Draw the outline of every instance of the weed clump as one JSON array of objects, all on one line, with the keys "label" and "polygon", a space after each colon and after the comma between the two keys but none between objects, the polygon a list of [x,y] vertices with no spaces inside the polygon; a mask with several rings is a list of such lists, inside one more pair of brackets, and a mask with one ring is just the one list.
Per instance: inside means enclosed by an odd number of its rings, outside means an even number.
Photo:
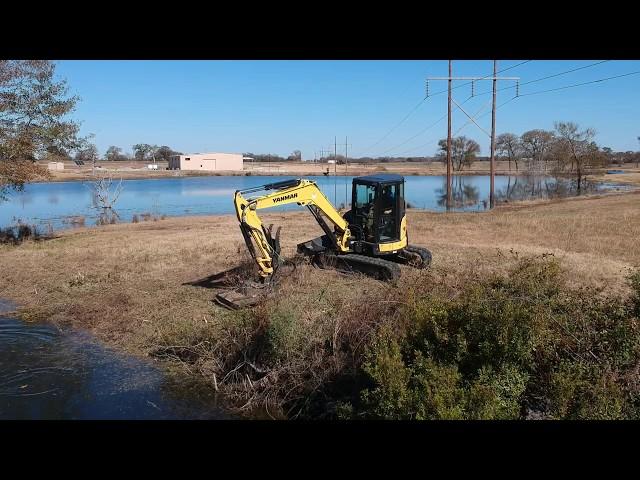
[{"label": "weed clump", "polygon": [[50,237],[51,235],[44,234],[34,225],[30,225],[19,222],[16,225],[0,229],[0,244],[7,244],[18,245],[28,240],[32,240],[39,241]]}]

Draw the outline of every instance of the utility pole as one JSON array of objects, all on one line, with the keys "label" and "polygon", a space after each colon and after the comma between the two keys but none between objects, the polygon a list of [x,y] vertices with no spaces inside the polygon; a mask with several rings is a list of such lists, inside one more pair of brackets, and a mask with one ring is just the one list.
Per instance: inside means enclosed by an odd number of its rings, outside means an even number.
[{"label": "utility pole", "polygon": [[[492,209],[495,201],[494,194],[495,154],[495,121],[497,80],[515,80],[517,83],[521,77],[497,77],[497,61],[494,59],[494,68],[493,76],[479,77],[452,77],[452,61],[449,60],[449,77],[428,77],[426,91],[429,92],[428,82],[431,80],[448,80],[448,125],[447,148],[447,210],[450,209],[452,201],[452,186],[451,182],[452,170],[452,141],[451,134],[452,112],[452,102],[480,129],[491,138],[490,194],[490,204]],[[492,133],[490,135],[456,102],[452,99],[452,80],[470,80],[473,96],[475,88],[475,82],[482,80],[493,80],[493,85]]]},{"label": "utility pole", "polygon": [[[348,205],[348,187],[349,183],[347,182],[346,177],[348,174],[348,146],[350,146],[350,144],[348,144],[348,137],[345,137],[345,143],[340,145],[344,145],[345,149],[345,204],[344,204],[346,209]],[[336,161],[337,163],[337,158]]]},{"label": "utility pole", "polygon": [[493,65],[493,89],[492,112],[492,120],[491,143],[490,170],[490,208],[493,209],[495,205],[494,176],[495,178],[495,137],[496,115],[496,86],[497,80],[496,76],[497,70],[497,60],[494,60]]},{"label": "utility pole", "polygon": [[451,148],[452,138],[451,139],[452,122],[452,60],[449,60],[448,96],[448,125],[447,148],[447,184],[446,193],[447,197],[446,202],[446,209],[449,210],[451,206],[452,194],[452,182],[451,173],[452,167]]},{"label": "utility pole", "polygon": [[337,203],[337,136],[334,136],[334,205],[338,204]]},{"label": "utility pole", "polygon": [[348,138],[349,137],[345,136],[345,211],[348,207],[348,184],[347,180],[348,172]]}]

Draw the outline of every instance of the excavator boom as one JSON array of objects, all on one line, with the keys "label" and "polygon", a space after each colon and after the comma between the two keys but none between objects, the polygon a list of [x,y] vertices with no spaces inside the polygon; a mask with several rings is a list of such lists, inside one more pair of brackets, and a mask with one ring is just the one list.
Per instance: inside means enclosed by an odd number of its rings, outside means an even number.
[{"label": "excavator boom", "polygon": [[[262,277],[267,278],[273,274],[277,265],[279,253],[277,243],[271,236],[271,231],[265,228],[258,214],[258,210],[294,203],[303,206],[307,206],[330,239],[338,252],[349,252],[349,245],[350,233],[348,223],[335,208],[314,181],[302,179],[294,179],[265,185],[245,190],[235,192],[234,203],[236,212],[245,241],[250,252],[258,265]],[[272,190],[272,192],[254,197],[247,197],[246,194]]]}]

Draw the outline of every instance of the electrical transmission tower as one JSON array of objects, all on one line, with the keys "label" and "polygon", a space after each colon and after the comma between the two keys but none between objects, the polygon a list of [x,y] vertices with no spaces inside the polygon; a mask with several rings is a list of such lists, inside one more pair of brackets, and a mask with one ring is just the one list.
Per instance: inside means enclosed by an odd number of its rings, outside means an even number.
[{"label": "electrical transmission tower", "polygon": [[[448,123],[447,146],[447,193],[446,208],[450,211],[452,198],[452,163],[451,148],[452,140],[451,135],[452,113],[452,102],[479,128],[491,138],[490,182],[490,208],[494,208],[495,202],[494,182],[495,170],[495,126],[496,98],[497,80],[511,80],[519,82],[520,77],[497,77],[497,60],[493,60],[493,76],[477,77],[456,77],[452,76],[452,60],[449,60],[449,75],[446,77],[428,77],[426,83],[426,97],[429,97],[429,81],[436,80],[447,80],[448,84]],[[492,121],[492,130],[490,134],[483,129],[452,97],[452,82],[458,80],[470,80],[472,96],[475,96],[475,81],[491,80],[493,82]]]}]

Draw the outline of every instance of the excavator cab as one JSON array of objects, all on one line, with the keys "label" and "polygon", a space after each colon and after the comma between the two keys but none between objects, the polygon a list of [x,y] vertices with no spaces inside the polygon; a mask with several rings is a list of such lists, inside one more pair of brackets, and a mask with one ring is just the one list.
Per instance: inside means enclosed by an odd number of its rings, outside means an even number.
[{"label": "excavator cab", "polygon": [[387,174],[354,177],[352,189],[352,208],[344,217],[349,223],[349,227],[352,233],[361,244],[363,250],[371,249],[374,254],[386,253],[384,245],[390,245],[396,249],[406,247],[406,228],[403,221],[405,214],[404,179],[401,175]]}]

